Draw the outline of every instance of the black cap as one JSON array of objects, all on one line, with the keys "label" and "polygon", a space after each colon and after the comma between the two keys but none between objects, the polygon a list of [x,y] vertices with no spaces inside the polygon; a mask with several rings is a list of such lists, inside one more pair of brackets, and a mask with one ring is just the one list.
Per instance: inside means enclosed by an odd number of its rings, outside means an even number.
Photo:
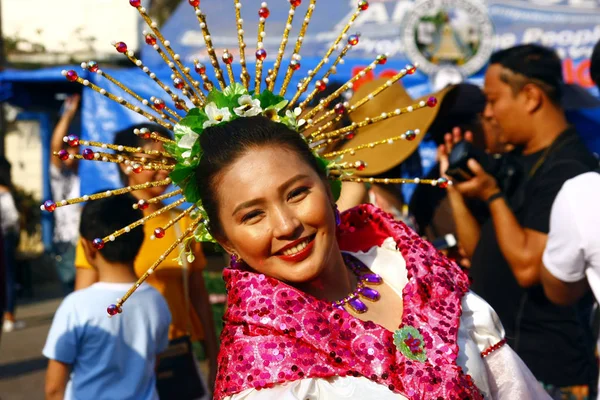
[{"label": "black cap", "polygon": [[499,51],[493,54],[490,59],[490,65],[494,64],[498,64],[511,71],[522,75],[529,78],[538,80],[552,87],[556,92],[556,99],[561,96],[563,85],[562,62],[554,50],[537,44],[524,44]]},{"label": "black cap", "polygon": [[451,131],[456,126],[471,130],[471,126],[477,125],[479,119],[479,115],[483,113],[486,103],[486,99],[480,87],[469,83],[460,83],[453,86],[443,99],[439,105],[439,111],[434,121],[428,131],[434,140],[438,145],[443,143],[444,134]]}]

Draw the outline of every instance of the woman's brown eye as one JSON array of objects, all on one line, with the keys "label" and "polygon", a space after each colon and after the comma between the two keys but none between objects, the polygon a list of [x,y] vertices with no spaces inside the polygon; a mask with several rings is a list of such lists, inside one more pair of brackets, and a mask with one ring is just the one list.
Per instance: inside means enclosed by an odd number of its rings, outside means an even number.
[{"label": "woman's brown eye", "polygon": [[288,195],[288,200],[290,200],[303,194],[307,192],[310,189],[307,187],[301,187],[291,191]]},{"label": "woman's brown eye", "polygon": [[246,214],[242,217],[242,222],[245,222],[255,217],[259,216],[261,212],[259,211],[252,211]]}]

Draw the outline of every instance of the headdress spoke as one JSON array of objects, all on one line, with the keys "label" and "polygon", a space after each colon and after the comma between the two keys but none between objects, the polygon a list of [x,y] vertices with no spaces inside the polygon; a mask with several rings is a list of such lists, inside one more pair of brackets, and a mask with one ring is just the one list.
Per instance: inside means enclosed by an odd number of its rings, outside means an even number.
[{"label": "headdress spoke", "polygon": [[197,6],[194,6],[195,11],[202,33],[206,45],[206,49],[210,58],[214,71],[216,77],[222,90],[226,89],[226,84],[223,77],[223,72],[219,64],[214,48],[209,30],[206,21],[206,17]]},{"label": "headdress spoke", "polygon": [[300,63],[301,57],[299,53],[305,37],[308,26],[313,15],[317,0],[311,0],[304,18],[303,23],[297,38],[294,50],[291,57],[291,60],[288,66],[280,92],[280,96],[284,96],[287,90],[290,81],[295,71],[296,71],[301,67]]},{"label": "headdress spoke", "polygon": [[269,91],[273,91],[274,89],[278,73],[288,40],[289,40],[289,35],[292,28],[292,24],[295,13],[296,8],[300,3],[302,1],[294,0],[290,0],[290,7],[287,19],[275,63],[272,71],[266,79],[268,86],[267,86]]},{"label": "headdress spoke", "polygon": [[152,265],[138,280],[134,286],[128,290],[124,296],[117,302],[116,306],[120,309],[123,304],[135,291],[154,271],[166,258],[170,254],[187,238],[191,236],[199,225],[203,223],[203,219],[197,219],[185,230],[181,237],[174,241],[171,245]]},{"label": "headdress spoke", "polygon": [[335,49],[337,49],[340,42],[345,39],[348,31],[353,24],[356,19],[364,9],[359,5],[354,13],[353,13],[348,22],[344,27],[342,31],[328,50],[323,58],[317,65],[314,69],[309,71],[308,76],[302,80],[299,86],[298,90],[289,103],[288,108],[293,108],[295,103],[297,102],[300,97],[306,90],[308,86],[314,77],[318,72],[325,64],[329,62],[329,58]]}]

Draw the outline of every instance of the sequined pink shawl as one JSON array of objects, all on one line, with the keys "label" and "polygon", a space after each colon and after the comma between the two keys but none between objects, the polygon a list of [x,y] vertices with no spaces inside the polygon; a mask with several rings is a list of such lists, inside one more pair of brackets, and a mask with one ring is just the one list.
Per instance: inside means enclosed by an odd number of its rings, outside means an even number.
[{"label": "sequined pink shawl", "polygon": [[456,265],[441,255],[429,244],[408,228],[373,206],[363,205],[342,214],[338,240],[342,250],[351,252],[366,251],[374,246],[380,246],[386,238],[393,237],[405,259],[409,280],[403,291],[404,310],[401,327],[410,326],[417,328],[423,337],[427,358],[426,362],[414,361],[404,356],[393,343],[393,333],[370,321],[364,322],[343,311],[272,278],[252,272],[228,269],[224,273],[228,294],[228,305],[218,361],[219,365],[214,398],[218,400],[250,388],[268,388],[275,385],[304,378],[328,378],[336,376],[363,376],[411,399],[483,399],[472,380],[456,363],[458,350],[457,335],[461,312],[461,299],[468,287],[467,277]]}]

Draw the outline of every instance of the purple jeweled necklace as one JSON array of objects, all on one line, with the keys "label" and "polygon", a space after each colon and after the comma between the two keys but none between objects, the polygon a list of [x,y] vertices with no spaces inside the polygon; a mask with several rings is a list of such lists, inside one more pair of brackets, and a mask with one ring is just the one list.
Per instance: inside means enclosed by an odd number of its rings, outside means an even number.
[{"label": "purple jeweled necklace", "polygon": [[352,271],[356,276],[358,280],[357,286],[355,290],[347,296],[340,300],[332,302],[332,306],[343,310],[346,304],[359,315],[368,311],[368,306],[361,300],[364,299],[374,302],[378,301],[381,297],[379,291],[367,286],[367,284],[372,285],[379,285],[383,283],[383,279],[378,274],[371,272],[365,264],[355,257],[345,253],[342,254],[345,263]]}]

